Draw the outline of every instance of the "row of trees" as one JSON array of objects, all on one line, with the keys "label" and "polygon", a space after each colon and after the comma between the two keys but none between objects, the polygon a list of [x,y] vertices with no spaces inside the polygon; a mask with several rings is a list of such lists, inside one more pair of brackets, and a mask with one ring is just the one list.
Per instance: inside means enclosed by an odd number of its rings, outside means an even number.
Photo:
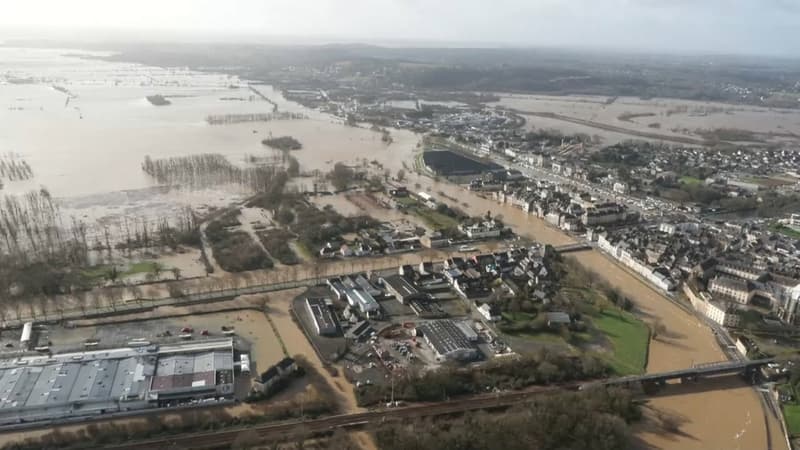
[{"label": "row of trees", "polygon": [[285,171],[278,167],[272,166],[261,166],[244,168],[233,165],[221,154],[199,154],[187,156],[174,157],[162,159],[153,159],[147,156],[142,164],[143,171],[160,183],[170,185],[185,185],[191,187],[209,187],[227,184],[235,184],[256,192],[262,192],[273,183],[273,178],[286,175]]},{"label": "row of trees", "polygon": [[15,154],[7,154],[5,155],[0,155],[0,180],[5,179],[9,181],[22,181],[27,180],[33,177],[33,171],[29,164],[23,159],[18,158]]},{"label": "row of trees", "polygon": [[274,111],[270,113],[233,114],[215,115],[210,115],[206,117],[206,122],[211,125],[221,125],[241,123],[260,122],[267,122],[275,120],[301,120],[309,118],[302,113],[282,112]]},{"label": "row of trees", "polygon": [[0,203],[0,257],[7,263],[13,262],[15,266],[37,261],[59,260],[69,263],[85,262],[87,244],[86,225],[74,219],[71,227],[66,230],[58,207],[47,190],[42,189],[38,191],[33,191],[21,196],[5,196]]},{"label": "row of trees", "polygon": [[104,259],[113,263],[115,251],[126,251],[129,257],[134,249],[150,249],[156,247],[177,249],[181,245],[200,247],[199,220],[188,207],[174,217],[124,219],[113,226],[91,229],[82,222],[73,218],[67,225],[57,205],[45,189],[18,196],[7,196],[0,203],[0,298],[13,299],[23,299],[39,295],[54,295],[90,288],[98,280],[83,270]]}]

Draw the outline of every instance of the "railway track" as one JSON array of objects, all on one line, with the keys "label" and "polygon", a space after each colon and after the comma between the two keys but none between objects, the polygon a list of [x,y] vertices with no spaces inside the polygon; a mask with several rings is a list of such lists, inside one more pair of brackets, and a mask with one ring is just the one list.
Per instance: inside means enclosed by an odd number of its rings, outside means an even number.
[{"label": "railway track", "polygon": [[[524,403],[533,397],[566,388],[554,386],[534,388],[528,391],[486,395],[451,401],[372,411],[368,412],[333,416],[310,420],[299,420],[277,423],[271,423],[209,432],[189,433],[142,440],[112,446],[106,445],[101,448],[121,450],[148,449],[150,450],[191,448],[196,449],[228,448],[243,431],[255,432],[258,437],[267,441],[278,441],[284,439],[330,432],[336,429],[357,428],[388,421],[422,417],[431,417],[485,409],[502,408]],[[576,388],[578,385],[571,385],[567,388]]]}]

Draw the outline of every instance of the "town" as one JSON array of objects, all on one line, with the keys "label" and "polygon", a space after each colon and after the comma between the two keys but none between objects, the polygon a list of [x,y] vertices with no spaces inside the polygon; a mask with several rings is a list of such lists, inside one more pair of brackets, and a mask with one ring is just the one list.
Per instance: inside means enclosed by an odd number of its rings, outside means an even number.
[{"label": "town", "polygon": [[688,448],[798,448],[800,440],[800,111],[795,66],[780,60],[742,65],[729,60],[665,57],[660,61],[622,55],[534,54],[525,49],[438,49],[343,45],[100,45],[106,52],[34,46],[23,41],[0,46],[3,119],[8,125],[0,144],[0,447],[11,449],[66,448],[334,448],[338,449],[479,448]]}]

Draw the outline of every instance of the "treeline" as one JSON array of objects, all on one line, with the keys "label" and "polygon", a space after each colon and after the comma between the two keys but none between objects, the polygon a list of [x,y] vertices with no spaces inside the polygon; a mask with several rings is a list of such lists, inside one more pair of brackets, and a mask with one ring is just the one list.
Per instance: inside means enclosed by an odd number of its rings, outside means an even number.
[{"label": "treeline", "polygon": [[234,114],[216,115],[210,115],[206,117],[206,122],[211,125],[220,125],[254,122],[267,122],[275,120],[300,120],[308,118],[304,114],[288,112],[273,112],[271,113]]},{"label": "treeline", "polygon": [[251,207],[260,207],[272,211],[277,224],[283,226],[284,230],[270,230],[267,236],[262,237],[262,242],[272,255],[272,247],[279,247],[273,255],[277,258],[283,258],[289,262],[280,261],[285,264],[290,264],[293,259],[289,253],[291,249],[276,241],[279,237],[287,240],[294,237],[301,246],[314,252],[329,242],[339,240],[343,234],[357,232],[363,229],[372,228],[379,226],[379,221],[367,215],[351,216],[346,217],[338,213],[332,206],[328,205],[321,209],[312,204],[302,197],[294,194],[281,194],[274,191],[258,195],[247,204]]},{"label": "treeline", "polygon": [[573,143],[573,142],[589,144],[593,142],[594,138],[584,133],[578,133],[571,135],[567,135],[556,129],[536,129],[526,133],[524,138],[527,142],[536,143],[545,141],[551,144],[560,144],[562,140],[568,143]]},{"label": "treeline", "polygon": [[47,190],[43,189],[18,196],[5,196],[0,203],[0,258],[9,258],[22,265],[34,261],[59,259],[71,264],[85,262],[88,247],[87,243],[86,226],[81,222],[74,220],[70,229],[66,231],[58,206]]},{"label": "treeline", "polygon": [[631,311],[635,306],[632,300],[626,296],[618,289],[613,286],[603,277],[596,272],[588,269],[580,264],[575,260],[571,258],[560,258],[559,263],[563,278],[560,284],[563,288],[586,289],[594,290],[599,294],[607,299],[613,305],[627,311]]},{"label": "treeline", "polygon": [[[476,369],[448,366],[419,375],[411,374],[406,377],[395,380],[394,399],[410,401],[437,401],[446,400],[451,397],[484,393],[491,390],[516,390],[535,385],[544,385],[600,378],[610,373],[607,365],[601,360],[591,355],[583,355],[579,357],[569,356],[543,349],[533,355],[500,360],[493,360]],[[390,398],[390,385],[369,385],[356,388],[355,392],[360,405],[365,406],[375,404]]]},{"label": "treeline", "polygon": [[[185,207],[172,221],[168,218],[162,217],[152,221],[145,219],[138,220],[125,218],[120,226],[118,241],[113,248],[130,251],[137,249],[157,247],[163,247],[175,250],[181,245],[198,248],[202,245],[198,219],[191,208]],[[93,249],[110,251],[112,245],[109,240],[108,230],[106,227],[103,238],[107,240],[103,243],[98,239]]]},{"label": "treeline", "polygon": [[33,171],[27,161],[19,158],[15,155],[11,154],[8,154],[0,156],[0,180],[5,179],[9,181],[24,181],[33,177]]},{"label": "treeline", "polygon": [[207,187],[228,184],[236,184],[257,192],[265,189],[272,184],[274,178],[285,172],[273,166],[265,166],[242,168],[232,164],[221,154],[199,154],[195,155],[157,159],[153,159],[147,156],[142,164],[143,171],[160,183],[172,185],[187,185],[193,187]]},{"label": "treeline", "polygon": [[5,196],[0,203],[0,298],[8,300],[21,300],[39,295],[57,295],[90,288],[96,281],[82,270],[90,266],[90,251],[102,259],[107,253],[108,260],[112,259],[114,249],[129,252],[141,248],[164,247],[176,249],[181,245],[200,247],[199,224],[193,212],[187,208],[174,218],[160,218],[153,221],[142,219],[125,219],[115,230],[105,227],[92,233],[84,223],[73,218],[67,222],[63,219],[57,204],[45,189],[28,193],[22,196]]},{"label": "treeline", "polygon": [[342,234],[357,232],[362,229],[378,227],[379,223],[376,219],[365,215],[345,217],[338,213],[331,207],[326,207],[322,210],[304,201],[299,201],[293,205],[292,210],[296,218],[289,227],[292,232],[298,236],[298,241],[307,248],[313,250],[320,248],[328,242],[340,238]]},{"label": "treeline", "polygon": [[378,447],[384,450],[425,450],[432,449],[489,450],[553,450],[570,449],[593,450],[623,450],[632,447],[630,430],[628,424],[639,419],[641,414],[629,391],[617,389],[594,389],[584,392],[562,392],[535,398],[530,403],[518,406],[502,414],[472,413],[460,418],[449,418],[436,420],[420,419],[411,424],[399,423],[382,424],[375,431]]}]

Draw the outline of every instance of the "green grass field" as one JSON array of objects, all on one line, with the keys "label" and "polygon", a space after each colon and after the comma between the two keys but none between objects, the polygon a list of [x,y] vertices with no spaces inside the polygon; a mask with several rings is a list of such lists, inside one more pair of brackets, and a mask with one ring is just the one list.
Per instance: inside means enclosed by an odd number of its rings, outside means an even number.
[{"label": "green grass field", "polygon": [[[118,277],[121,278],[138,274],[153,272],[157,263],[149,261],[143,261],[130,264],[127,269],[118,273]],[[98,265],[84,270],[83,273],[89,280],[100,281],[106,278],[111,269],[111,265]],[[162,272],[168,270],[162,266]]]},{"label": "green grass field", "polygon": [[790,435],[794,436],[800,434],[800,405],[796,404],[784,404],[782,407],[787,426],[788,431]]},{"label": "green grass field", "polygon": [[700,179],[695,177],[688,176],[684,176],[679,178],[679,183],[690,185],[701,184],[704,182]]},{"label": "green grass field", "polygon": [[409,195],[408,197],[399,197],[394,199],[396,203],[405,206],[409,207],[419,205],[419,202]]},{"label": "green grass field", "polygon": [[[128,276],[142,273],[146,273],[153,272],[157,263],[153,262],[138,262],[132,264],[128,266],[127,270],[124,272],[124,276]],[[162,266],[162,272],[164,269]]]},{"label": "green grass field", "polygon": [[649,329],[643,322],[635,318],[632,314],[616,310],[605,311],[599,316],[593,318],[593,323],[610,341],[613,347],[613,355],[607,355],[608,362],[614,371],[621,375],[627,375],[643,373],[646,363],[649,340]]},{"label": "green grass field", "polygon": [[782,225],[778,223],[773,223],[769,228],[771,231],[782,234],[788,237],[796,239],[800,239],[800,232],[788,227]]},{"label": "green grass field", "polygon": [[435,230],[442,230],[457,227],[458,223],[455,219],[423,206],[421,207],[416,207],[411,209],[414,213],[424,220],[429,226]]}]

